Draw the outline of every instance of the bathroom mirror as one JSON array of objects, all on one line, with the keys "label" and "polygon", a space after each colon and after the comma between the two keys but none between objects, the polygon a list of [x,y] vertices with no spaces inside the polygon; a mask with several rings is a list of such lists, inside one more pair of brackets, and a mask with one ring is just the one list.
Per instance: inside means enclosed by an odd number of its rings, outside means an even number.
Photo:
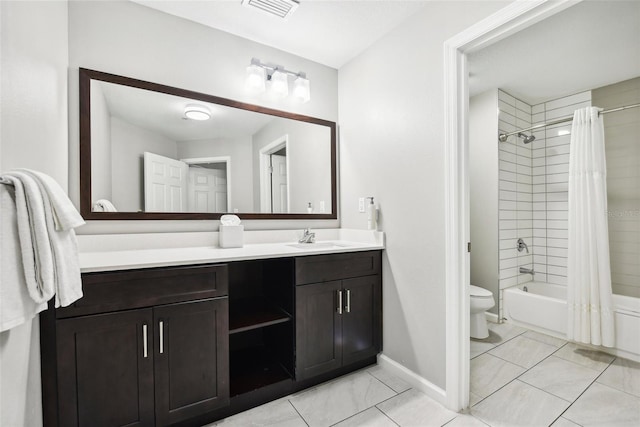
[{"label": "bathroom mirror", "polygon": [[79,73],[80,89],[80,205],[82,217],[93,220],[145,219],[218,219],[223,213],[234,213],[245,219],[336,219],[336,124],[332,122],[244,103],[196,92],[135,79],[81,68]]}]

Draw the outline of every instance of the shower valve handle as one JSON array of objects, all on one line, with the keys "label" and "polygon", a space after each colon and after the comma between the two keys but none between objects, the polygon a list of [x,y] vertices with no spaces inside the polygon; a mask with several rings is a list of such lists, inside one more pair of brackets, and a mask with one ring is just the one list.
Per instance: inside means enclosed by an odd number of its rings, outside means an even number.
[{"label": "shower valve handle", "polygon": [[521,251],[526,250],[526,253],[529,253],[528,247],[527,245],[522,238],[519,238],[517,241],[517,248],[518,252],[523,252]]}]

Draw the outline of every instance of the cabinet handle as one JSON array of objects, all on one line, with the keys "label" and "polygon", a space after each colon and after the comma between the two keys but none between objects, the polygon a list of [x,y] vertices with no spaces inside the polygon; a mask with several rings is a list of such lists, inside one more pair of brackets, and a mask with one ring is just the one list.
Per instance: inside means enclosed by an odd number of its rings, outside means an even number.
[{"label": "cabinet handle", "polygon": [[338,290],[337,293],[338,302],[337,307],[337,313],[341,315],[342,313],[343,315],[343,309],[342,294],[342,290]]},{"label": "cabinet handle", "polygon": [[147,325],[145,324],[144,323],[142,327],[143,333],[143,357],[146,358],[148,357],[148,342],[147,329]]},{"label": "cabinet handle", "polygon": [[347,289],[346,292],[346,300],[345,311],[346,313],[350,313],[350,290]]},{"label": "cabinet handle", "polygon": [[163,321],[160,321],[159,324],[159,353],[162,354],[164,353],[164,326]]}]

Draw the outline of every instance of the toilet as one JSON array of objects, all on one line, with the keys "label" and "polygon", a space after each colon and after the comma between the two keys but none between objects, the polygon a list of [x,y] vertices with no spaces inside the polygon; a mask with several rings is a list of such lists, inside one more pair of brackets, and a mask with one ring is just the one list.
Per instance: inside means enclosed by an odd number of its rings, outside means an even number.
[{"label": "toilet", "polygon": [[470,285],[470,337],[476,339],[482,339],[487,338],[489,334],[485,315],[485,311],[493,307],[495,303],[492,292],[486,289],[474,285]]}]

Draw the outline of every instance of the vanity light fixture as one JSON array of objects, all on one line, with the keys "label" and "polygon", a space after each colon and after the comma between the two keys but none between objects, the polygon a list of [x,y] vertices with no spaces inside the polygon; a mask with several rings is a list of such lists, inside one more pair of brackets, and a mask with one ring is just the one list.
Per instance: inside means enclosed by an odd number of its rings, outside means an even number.
[{"label": "vanity light fixture", "polygon": [[202,121],[207,120],[211,118],[211,112],[206,106],[194,104],[190,104],[185,107],[184,114],[185,118],[188,119]]},{"label": "vanity light fixture", "polygon": [[246,90],[255,94],[264,92],[267,87],[267,82],[270,82],[270,91],[279,98],[283,98],[289,95],[289,76],[295,77],[293,84],[292,94],[295,99],[303,103],[310,101],[310,83],[304,72],[294,72],[287,70],[280,66],[273,66],[261,63],[259,59],[253,58],[250,65],[247,67],[245,85]]}]

